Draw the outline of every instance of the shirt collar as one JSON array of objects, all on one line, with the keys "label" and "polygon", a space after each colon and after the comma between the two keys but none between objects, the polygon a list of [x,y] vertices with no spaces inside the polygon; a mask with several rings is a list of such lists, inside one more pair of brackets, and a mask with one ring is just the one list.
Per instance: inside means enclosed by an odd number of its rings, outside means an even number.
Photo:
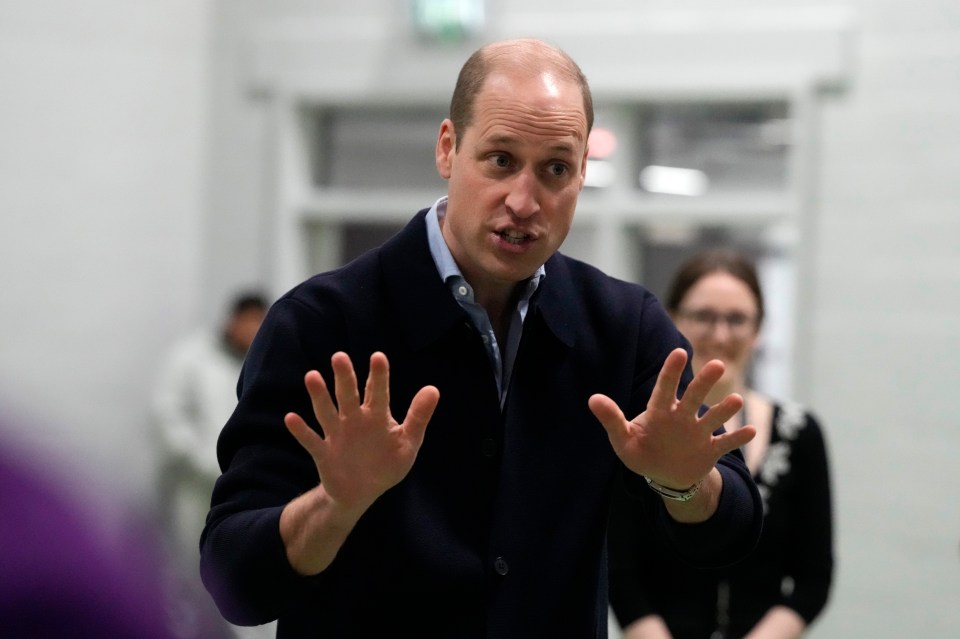
[{"label": "shirt collar", "polygon": [[446,213],[447,197],[445,196],[437,200],[427,213],[426,218],[427,233],[430,252],[443,282],[452,277],[458,277],[462,278],[462,274],[453,257],[443,237],[439,221]]},{"label": "shirt collar", "polygon": [[[439,222],[446,214],[447,196],[443,196],[437,200],[428,212],[425,219],[429,246],[431,254],[442,280],[446,282],[451,278],[457,278],[465,280],[449,249],[443,237]],[[544,265],[541,265],[528,281],[525,293],[523,297],[528,299],[537,288],[545,273]]]}]

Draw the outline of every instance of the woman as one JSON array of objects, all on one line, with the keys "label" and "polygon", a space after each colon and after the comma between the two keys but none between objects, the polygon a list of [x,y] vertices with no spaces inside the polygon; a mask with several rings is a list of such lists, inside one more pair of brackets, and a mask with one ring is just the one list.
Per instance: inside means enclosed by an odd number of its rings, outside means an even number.
[{"label": "woman", "polygon": [[711,358],[725,361],[726,371],[704,402],[709,406],[733,391],[745,397],[744,410],[725,427],[730,431],[750,422],[758,433],[742,452],[764,499],[764,529],[755,552],[736,565],[700,571],[676,561],[670,549],[659,547],[644,525],[639,503],[622,491],[613,504],[609,536],[611,605],[626,639],[671,639],[790,638],[800,636],[826,606],[833,574],[832,514],[828,463],[823,433],[814,417],[796,404],[777,402],[748,387],[747,375],[764,317],[763,297],[754,265],[742,255],[727,251],[708,251],[695,256],[680,267],[666,298],[667,309],[693,348],[692,366],[696,372]]}]

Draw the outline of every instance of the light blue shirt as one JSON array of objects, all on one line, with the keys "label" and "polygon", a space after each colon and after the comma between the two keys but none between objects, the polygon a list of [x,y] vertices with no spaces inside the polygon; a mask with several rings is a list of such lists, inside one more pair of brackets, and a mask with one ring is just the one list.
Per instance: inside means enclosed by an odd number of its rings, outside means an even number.
[{"label": "light blue shirt", "polygon": [[446,214],[447,199],[445,195],[437,201],[428,212],[425,218],[430,251],[440,275],[461,307],[466,311],[484,343],[495,377],[499,392],[501,408],[504,404],[520,340],[523,325],[531,298],[546,272],[543,265],[527,280],[517,305],[512,314],[508,330],[506,347],[503,351],[503,356],[488,315],[483,307],[476,302],[473,289],[463,276],[442,235],[439,222]]}]

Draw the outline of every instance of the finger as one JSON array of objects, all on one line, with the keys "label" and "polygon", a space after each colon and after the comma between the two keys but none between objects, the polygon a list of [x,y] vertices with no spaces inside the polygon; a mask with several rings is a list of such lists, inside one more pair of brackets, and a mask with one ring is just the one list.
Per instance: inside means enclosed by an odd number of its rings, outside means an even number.
[{"label": "finger", "polygon": [[719,402],[708,409],[702,416],[700,420],[705,429],[711,432],[726,423],[742,409],[744,401],[739,394],[734,393],[725,397]]},{"label": "finger", "polygon": [[668,354],[660,371],[648,405],[652,407],[664,410],[672,410],[676,401],[679,384],[687,359],[687,352],[680,347]]},{"label": "finger", "polygon": [[334,372],[335,388],[335,394],[340,414],[345,414],[356,411],[360,404],[359,391],[356,374],[350,356],[343,352],[336,352],[331,359],[332,367]]},{"label": "finger", "polygon": [[284,422],[288,430],[303,448],[307,450],[315,460],[322,456],[324,443],[321,437],[296,413],[291,412],[286,414],[284,418]]},{"label": "finger", "polygon": [[338,411],[330,396],[328,389],[324,380],[318,371],[312,370],[305,375],[304,382],[311,399],[311,402],[315,416],[322,426],[326,429],[335,428],[339,419],[338,415]]},{"label": "finger", "polygon": [[413,398],[402,426],[412,442],[419,448],[423,440],[426,428],[438,404],[440,395],[439,390],[433,386],[424,386]]},{"label": "finger", "polygon": [[751,425],[747,425],[740,428],[735,431],[723,434],[714,438],[714,445],[716,449],[721,455],[726,454],[743,446],[753,439],[756,434],[756,428]]},{"label": "finger", "polygon": [[370,371],[368,375],[364,395],[364,405],[375,411],[388,411],[390,398],[389,391],[389,363],[385,355],[381,352],[376,352],[371,355],[370,362]]},{"label": "finger", "polygon": [[721,360],[714,359],[706,363],[694,377],[685,390],[678,409],[695,413],[703,404],[710,391],[722,376],[725,370],[725,366]]},{"label": "finger", "polygon": [[618,440],[622,439],[627,435],[626,419],[618,405],[610,398],[601,394],[594,394],[588,400],[588,406],[591,411],[608,433],[611,438]]}]

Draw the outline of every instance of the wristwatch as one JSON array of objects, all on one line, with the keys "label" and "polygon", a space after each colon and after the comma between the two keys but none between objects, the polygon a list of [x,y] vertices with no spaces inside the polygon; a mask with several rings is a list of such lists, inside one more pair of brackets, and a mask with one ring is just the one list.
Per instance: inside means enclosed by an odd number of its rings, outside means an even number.
[{"label": "wristwatch", "polygon": [[679,490],[661,485],[647,477],[644,477],[650,489],[662,497],[671,500],[683,502],[689,501],[698,491],[703,483],[703,479],[699,480],[695,484],[688,488]]}]

